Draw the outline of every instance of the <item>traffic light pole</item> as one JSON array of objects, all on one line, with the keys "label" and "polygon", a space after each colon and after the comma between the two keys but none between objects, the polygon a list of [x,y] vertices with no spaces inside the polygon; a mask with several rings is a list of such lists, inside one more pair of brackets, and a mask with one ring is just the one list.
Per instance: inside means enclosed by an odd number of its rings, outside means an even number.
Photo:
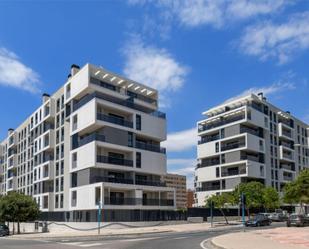
[{"label": "traffic light pole", "polygon": [[211,221],[211,227],[213,227],[213,202],[212,200],[210,204],[211,208],[210,206]]},{"label": "traffic light pole", "polygon": [[98,207],[98,234],[100,235],[101,220],[101,202],[100,200]]},{"label": "traffic light pole", "polygon": [[245,196],[243,192],[241,194],[241,199],[242,213],[242,219],[243,229],[245,232]]}]

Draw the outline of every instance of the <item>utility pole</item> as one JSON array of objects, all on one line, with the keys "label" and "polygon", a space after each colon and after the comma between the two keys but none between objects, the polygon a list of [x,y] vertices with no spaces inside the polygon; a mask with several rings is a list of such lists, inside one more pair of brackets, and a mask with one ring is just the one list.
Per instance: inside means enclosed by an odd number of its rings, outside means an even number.
[{"label": "utility pole", "polygon": [[101,220],[101,201],[99,201],[98,208],[98,235],[100,235]]}]

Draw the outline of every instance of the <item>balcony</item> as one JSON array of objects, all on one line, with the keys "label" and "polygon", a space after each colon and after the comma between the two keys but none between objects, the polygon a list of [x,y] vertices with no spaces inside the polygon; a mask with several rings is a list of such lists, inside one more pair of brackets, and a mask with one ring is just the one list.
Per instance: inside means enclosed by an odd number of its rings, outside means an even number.
[{"label": "balcony", "polygon": [[[96,133],[93,133],[83,138],[79,141],[73,141],[72,144],[72,149],[75,149],[80,147],[91,142],[95,141],[99,141],[109,143],[111,142],[107,141],[104,135]],[[166,149],[161,147],[158,145],[146,143],[145,142],[135,141],[135,145],[134,147],[138,149],[161,153],[165,154],[166,153]],[[125,146],[122,144],[118,144],[123,146]],[[126,145],[129,147],[133,147],[131,146],[130,146]]]},{"label": "balcony", "polygon": [[259,137],[263,138],[263,135],[257,130],[246,127],[241,127],[240,129],[240,133],[248,133],[253,135]]},{"label": "balcony", "polygon": [[246,174],[246,168],[241,168],[243,169],[238,169],[226,170],[225,173],[222,169],[221,176],[222,177],[233,176],[237,175]]},{"label": "balcony", "polygon": [[174,205],[174,201],[173,200],[165,199],[150,199],[132,198],[113,198],[105,197],[104,200],[104,205],[134,205],[153,206],[172,206]]},{"label": "balcony", "polygon": [[246,143],[242,142],[236,142],[234,143],[229,144],[225,145],[222,145],[221,147],[221,151],[224,151],[236,149],[243,147],[247,146],[246,145]]},{"label": "balcony", "polygon": [[221,120],[221,121],[210,124],[206,124],[202,125],[199,126],[198,131],[200,132],[212,129],[218,127],[235,122],[240,120],[245,119],[245,115],[243,113],[242,115],[238,115],[233,117],[227,118],[229,119]]},{"label": "balcony", "polygon": [[294,144],[293,143],[289,143],[284,141],[279,141],[279,145],[281,145],[291,150],[294,150]]},{"label": "balcony", "polygon": [[133,160],[124,159],[111,157],[99,155],[97,157],[97,162],[99,163],[103,163],[119,165],[124,166],[133,167]]},{"label": "balcony", "polygon": [[112,116],[106,115],[102,113],[97,113],[97,119],[103,121],[108,122],[122,126],[124,126],[129,128],[133,128],[133,122],[125,120],[124,119]]},{"label": "balcony", "polygon": [[111,177],[105,176],[107,177],[101,176],[95,176],[92,180],[91,182],[106,182],[122,184],[134,184],[134,182],[132,178],[123,178]]},{"label": "balcony", "polygon": [[81,99],[76,103],[73,106],[73,112],[75,111],[93,99],[96,98],[110,102],[123,106],[136,110],[143,112],[156,117],[164,119],[166,118],[166,114],[158,111],[154,111],[134,103],[134,99],[129,98],[128,100],[123,100],[112,96],[97,92],[94,92],[94,93],[87,95]]},{"label": "balcony", "polygon": [[214,159],[202,159],[202,162],[196,165],[198,166],[195,168],[202,168],[212,166],[221,164],[220,163],[220,159],[218,158]]},{"label": "balcony", "polygon": [[202,137],[200,141],[198,141],[198,144],[202,144],[207,143],[213,141],[219,140],[220,138],[219,134],[214,135],[210,136]]},{"label": "balcony", "polygon": [[154,181],[146,180],[136,179],[135,184],[138,185],[153,186],[162,187],[166,187],[166,183],[164,182],[158,181]]},{"label": "balcony", "polygon": [[166,153],[166,149],[161,147],[158,145],[146,143],[145,142],[135,141],[135,148],[139,149],[146,150],[154,152],[162,153],[164,154]]}]

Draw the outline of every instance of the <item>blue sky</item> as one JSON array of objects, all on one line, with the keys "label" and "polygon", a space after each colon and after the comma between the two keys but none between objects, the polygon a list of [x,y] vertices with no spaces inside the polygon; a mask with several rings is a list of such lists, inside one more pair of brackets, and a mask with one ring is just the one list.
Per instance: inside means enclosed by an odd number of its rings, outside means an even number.
[{"label": "blue sky", "polygon": [[9,127],[15,128],[35,109],[40,105],[42,92],[52,93],[64,83],[72,63],[83,65],[88,62],[98,65],[159,89],[161,94],[161,109],[168,114],[168,141],[164,144],[168,149],[168,167],[169,171],[187,174],[191,187],[196,155],[196,122],[201,119],[203,111],[228,99],[245,93],[264,91],[267,97],[276,104],[300,118],[309,121],[309,85],[308,81],[309,43],[309,1],[283,0],[161,0],[69,1],[5,1],[0,2],[0,137],[4,138]]}]

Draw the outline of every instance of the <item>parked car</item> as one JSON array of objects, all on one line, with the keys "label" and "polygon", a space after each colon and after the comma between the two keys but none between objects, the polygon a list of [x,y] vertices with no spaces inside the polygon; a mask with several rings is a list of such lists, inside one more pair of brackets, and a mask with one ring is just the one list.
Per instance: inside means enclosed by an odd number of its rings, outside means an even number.
[{"label": "parked car", "polygon": [[272,213],[269,217],[272,221],[277,222],[287,221],[288,218],[285,214],[281,213]]},{"label": "parked car", "polygon": [[8,236],[9,234],[9,230],[8,226],[7,226],[4,224],[0,224],[0,236]]},{"label": "parked car", "polygon": [[267,226],[271,224],[271,220],[265,215],[261,213],[262,214],[258,214],[253,217],[253,218],[248,220],[245,224],[247,226]]},{"label": "parked car", "polygon": [[287,227],[294,226],[299,226],[297,227],[309,225],[309,217],[305,215],[301,214],[291,214],[287,221]]}]

